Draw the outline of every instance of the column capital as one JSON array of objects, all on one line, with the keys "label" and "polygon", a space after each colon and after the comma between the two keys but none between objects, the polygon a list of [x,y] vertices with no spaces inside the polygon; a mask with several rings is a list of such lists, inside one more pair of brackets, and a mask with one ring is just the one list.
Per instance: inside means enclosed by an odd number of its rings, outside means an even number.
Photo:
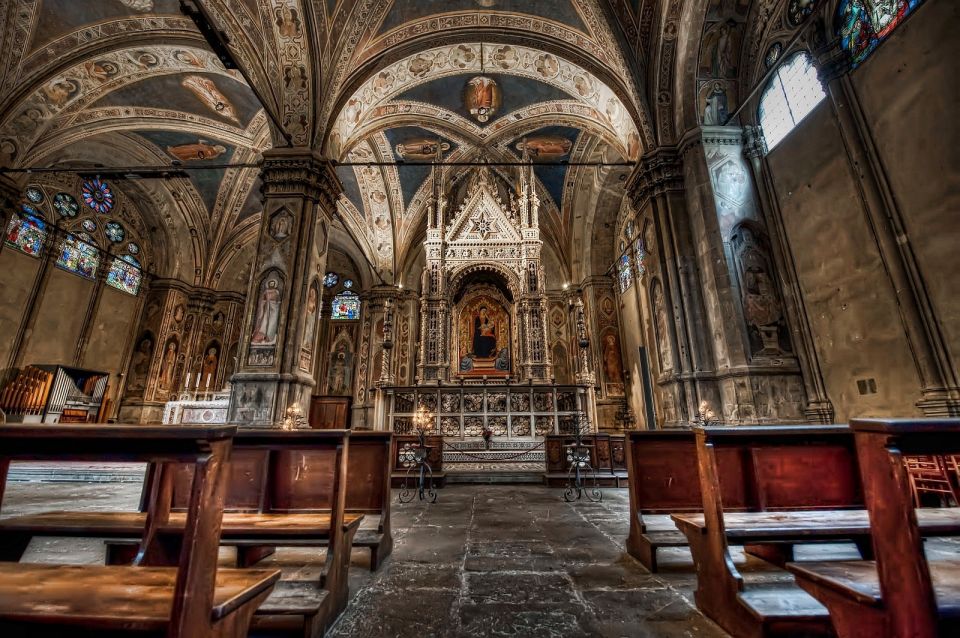
[{"label": "column capital", "polygon": [[636,167],[627,182],[627,192],[630,199],[635,208],[639,208],[651,197],[673,191],[683,191],[683,168],[682,159],[676,147],[658,147],[643,155],[638,162]]},{"label": "column capital", "polygon": [[302,196],[315,201],[329,214],[334,211],[337,198],[343,190],[342,184],[337,176],[332,162],[311,149],[294,147],[271,149],[263,152],[263,163],[261,174],[263,183],[262,192],[266,197]]}]

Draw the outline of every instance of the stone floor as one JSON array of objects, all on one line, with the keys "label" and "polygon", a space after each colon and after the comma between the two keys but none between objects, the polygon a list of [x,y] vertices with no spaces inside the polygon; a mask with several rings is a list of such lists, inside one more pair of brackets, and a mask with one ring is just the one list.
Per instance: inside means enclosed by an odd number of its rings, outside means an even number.
[{"label": "stone floor", "polygon": [[[368,553],[355,550],[351,578],[352,602],[328,635],[336,638],[449,637],[558,637],[723,636],[723,632],[699,613],[692,604],[693,577],[688,555],[674,555],[675,567],[653,576],[623,551],[627,528],[627,490],[605,489],[602,503],[564,503],[561,491],[535,486],[457,485],[440,490],[436,504],[394,504],[393,521],[396,539],[394,554],[375,575],[367,571]],[[137,483],[21,482],[9,484],[3,515],[61,508],[123,509],[136,507],[140,489]],[[97,563],[103,560],[102,543],[96,540],[35,539],[24,561]],[[285,577],[304,578],[316,573],[316,558],[303,549],[286,549],[264,562],[282,568]]]}]

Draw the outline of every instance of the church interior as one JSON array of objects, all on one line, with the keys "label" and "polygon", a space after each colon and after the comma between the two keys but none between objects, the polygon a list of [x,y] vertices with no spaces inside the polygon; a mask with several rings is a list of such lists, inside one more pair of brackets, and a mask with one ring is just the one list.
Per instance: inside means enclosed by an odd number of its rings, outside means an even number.
[{"label": "church interior", "polygon": [[951,272],[960,272],[960,134],[951,113],[960,113],[960,4],[954,0],[1,0],[0,15],[0,632],[3,636],[608,637],[637,636],[944,637],[960,630],[960,300]]}]

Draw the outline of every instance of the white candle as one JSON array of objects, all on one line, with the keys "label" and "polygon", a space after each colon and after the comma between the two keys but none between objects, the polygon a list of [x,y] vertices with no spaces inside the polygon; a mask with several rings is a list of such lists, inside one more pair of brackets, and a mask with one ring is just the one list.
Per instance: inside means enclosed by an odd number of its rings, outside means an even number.
[{"label": "white candle", "polygon": [[202,375],[199,371],[196,379],[195,390],[198,390],[201,380]]},{"label": "white candle", "polygon": [[184,389],[189,389],[189,385],[191,377],[191,373],[189,372],[188,372],[186,377]]},{"label": "white candle", "polygon": [[208,390],[210,386],[211,378],[211,374],[208,373],[206,381],[205,388]]}]

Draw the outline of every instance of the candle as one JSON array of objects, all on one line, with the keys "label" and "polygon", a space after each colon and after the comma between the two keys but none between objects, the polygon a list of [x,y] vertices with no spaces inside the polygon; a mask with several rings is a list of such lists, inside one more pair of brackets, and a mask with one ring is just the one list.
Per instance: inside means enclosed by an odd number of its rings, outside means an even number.
[{"label": "candle", "polygon": [[184,388],[189,390],[189,385],[191,377],[191,373],[189,371],[186,376],[185,384]]},{"label": "candle", "polygon": [[196,379],[195,390],[198,390],[201,380],[202,375],[199,371]]},{"label": "candle", "polygon": [[206,389],[209,390],[211,379],[211,375],[212,374],[208,373],[205,386]]}]

